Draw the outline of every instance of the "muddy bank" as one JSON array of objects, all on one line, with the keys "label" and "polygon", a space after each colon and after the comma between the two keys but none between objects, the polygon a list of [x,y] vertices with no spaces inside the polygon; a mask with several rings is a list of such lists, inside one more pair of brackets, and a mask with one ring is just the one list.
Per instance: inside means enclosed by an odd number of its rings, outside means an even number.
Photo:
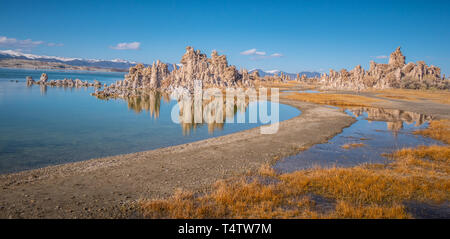
[{"label": "muddy bank", "polygon": [[338,110],[313,104],[281,99],[281,103],[288,104],[299,108],[302,112],[300,116],[281,122],[278,134],[261,135],[259,127],[233,134],[182,145],[149,151],[90,160],[0,176],[0,218],[99,218],[130,217],[129,210],[130,203],[143,198],[164,198],[171,195],[178,188],[197,191],[207,190],[210,185],[219,179],[226,178],[258,169],[262,164],[272,162],[277,158],[288,156],[296,153],[302,148],[326,141],[354,122],[353,118]]},{"label": "muddy bank", "polygon": [[421,100],[413,101],[401,99],[394,99],[381,96],[379,92],[360,92],[336,91],[338,92],[333,91],[333,93],[344,94],[352,94],[383,100],[379,102],[373,103],[373,106],[376,107],[392,109],[397,109],[414,112],[427,115],[431,115],[437,119],[450,119],[450,107],[448,104],[444,104],[431,101],[425,98]]}]

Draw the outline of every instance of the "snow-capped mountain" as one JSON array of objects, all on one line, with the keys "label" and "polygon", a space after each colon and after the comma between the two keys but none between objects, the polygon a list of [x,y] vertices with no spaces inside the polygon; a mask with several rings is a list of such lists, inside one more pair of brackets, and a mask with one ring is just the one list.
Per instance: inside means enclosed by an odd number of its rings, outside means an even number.
[{"label": "snow-capped mountain", "polygon": [[11,50],[0,50],[0,59],[14,59],[35,60],[49,62],[56,62],[63,63],[68,65],[77,66],[95,67],[106,68],[111,68],[126,69],[132,66],[137,64],[137,62],[120,59],[108,60],[93,59],[71,58],[39,55],[29,54]]},{"label": "snow-capped mountain", "polygon": [[274,74],[282,72],[279,70],[270,70],[268,71],[264,71],[267,73]]},{"label": "snow-capped mountain", "polygon": [[[258,72],[261,77],[267,76],[265,75],[271,76],[276,75],[280,75],[282,71],[285,76],[286,75],[287,75],[291,77],[291,79],[295,79],[297,74],[298,73],[288,73],[283,71],[278,70],[274,70],[264,71],[260,69],[254,69],[248,72],[251,73],[255,71],[259,71]],[[307,77],[320,77],[320,73],[318,72],[312,72],[302,71],[304,72],[299,72],[300,75],[306,74]]]}]

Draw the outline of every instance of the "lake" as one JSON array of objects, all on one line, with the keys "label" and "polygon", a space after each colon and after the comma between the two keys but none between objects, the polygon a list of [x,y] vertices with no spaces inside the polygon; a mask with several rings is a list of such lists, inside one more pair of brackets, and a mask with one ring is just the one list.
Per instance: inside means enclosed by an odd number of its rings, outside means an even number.
[{"label": "lake", "polygon": [[[123,79],[124,73],[85,72],[69,71],[6,69],[0,69],[0,173],[8,173],[65,163],[73,162],[108,156],[137,152],[187,143],[242,131],[263,125],[260,121],[253,123],[199,124],[173,123],[171,116],[171,110],[179,103],[163,93],[154,92],[138,98],[102,100],[90,95],[96,89],[92,87],[86,88],[45,87],[37,85],[26,87],[26,76],[32,76],[34,80],[39,80],[40,75],[44,72],[48,74],[48,80],[60,80],[67,78],[91,81],[95,80],[108,84]],[[279,104],[279,120],[283,121],[301,114],[299,110],[287,105]],[[248,107],[257,102],[250,102],[244,110],[235,109],[234,122],[245,114],[245,118],[248,119]]]}]

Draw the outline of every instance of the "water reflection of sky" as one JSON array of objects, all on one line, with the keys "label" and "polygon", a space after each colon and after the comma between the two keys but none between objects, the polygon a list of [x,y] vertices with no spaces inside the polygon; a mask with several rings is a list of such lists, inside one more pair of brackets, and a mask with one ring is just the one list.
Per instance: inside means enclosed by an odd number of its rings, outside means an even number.
[{"label": "water reflection of sky", "polygon": [[[0,70],[0,173],[4,173],[69,162],[79,161],[94,158],[142,151],[186,143],[228,134],[256,127],[262,123],[250,124],[174,124],[171,119],[171,108],[178,102],[166,98],[162,95],[154,95],[150,94],[143,98],[136,98],[132,100],[102,100],[90,95],[95,88],[78,88],[48,87],[44,93],[38,85],[27,87],[25,81],[26,75],[32,75],[36,80],[43,71]],[[113,82],[123,77],[119,73],[83,73],[47,72],[51,81],[56,77],[79,79],[91,81],[95,79],[105,82]],[[280,121],[297,116],[300,112],[296,108],[285,105],[280,105]],[[19,83],[9,81],[19,79]]]},{"label": "water reflection of sky", "polygon": [[[329,167],[337,166],[340,167],[346,167],[353,166],[364,163],[385,163],[387,159],[381,155],[384,153],[390,153],[398,149],[406,147],[415,147],[420,145],[443,144],[438,141],[418,135],[413,134],[414,130],[426,128],[431,117],[415,113],[397,110],[393,110],[373,108],[354,108],[345,110],[350,115],[356,118],[356,122],[326,143],[315,145],[297,155],[292,156],[281,160],[275,165],[275,169],[284,172],[291,172],[297,170],[309,168],[316,166]],[[362,143],[366,146],[347,149],[342,148],[343,144]]]}]

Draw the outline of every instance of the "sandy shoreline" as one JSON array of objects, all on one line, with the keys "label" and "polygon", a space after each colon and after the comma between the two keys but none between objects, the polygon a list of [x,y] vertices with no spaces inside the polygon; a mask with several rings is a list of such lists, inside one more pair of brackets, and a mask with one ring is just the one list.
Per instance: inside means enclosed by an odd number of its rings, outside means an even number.
[{"label": "sandy shoreline", "polygon": [[283,99],[279,102],[299,108],[302,112],[300,116],[281,122],[279,133],[272,135],[260,135],[259,127],[236,133],[186,144],[142,152],[53,166],[10,174],[0,175],[1,192],[0,197],[0,218],[107,218],[124,216],[128,203],[142,198],[164,198],[172,195],[175,189],[180,188],[198,191],[204,190],[217,180],[259,169],[262,164],[271,162],[277,157],[284,157],[298,152],[300,148],[323,142],[335,135],[354,122],[353,118],[338,110],[313,104]]}]

